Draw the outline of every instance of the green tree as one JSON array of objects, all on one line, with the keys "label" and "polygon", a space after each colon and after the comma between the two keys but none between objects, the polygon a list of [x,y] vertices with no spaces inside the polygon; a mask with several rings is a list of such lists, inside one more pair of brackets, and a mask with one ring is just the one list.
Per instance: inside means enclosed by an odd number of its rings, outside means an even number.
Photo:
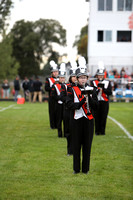
[{"label": "green tree", "polygon": [[43,49],[43,53],[48,54],[46,53],[51,53],[52,51],[52,43],[56,43],[62,46],[65,46],[66,44],[66,30],[64,29],[63,28],[58,21],[50,19],[41,19],[37,21],[36,21],[34,25],[34,28],[35,32],[39,33],[40,37],[40,39],[41,45]]},{"label": "green tree", "polygon": [[11,78],[11,79],[15,77],[18,73],[19,64],[13,56],[12,58],[12,38],[10,36],[6,36],[2,41],[0,44],[0,79]]},{"label": "green tree", "polygon": [[10,13],[10,10],[13,4],[12,0],[1,0],[0,3],[0,33],[3,33],[4,29],[5,31],[6,20]]},{"label": "green tree", "polygon": [[78,54],[79,54],[85,57],[87,61],[87,51],[88,37],[88,25],[87,25],[82,28],[79,36],[76,36],[75,42],[74,42],[73,46],[75,47],[76,45],[77,49]]},{"label": "green tree", "polygon": [[35,33],[33,29],[33,22],[26,22],[23,20],[16,22],[14,26],[11,31],[11,34],[13,38],[12,47],[13,45],[13,55],[20,64],[19,73],[20,77],[23,78],[26,76],[30,76],[34,74],[34,75],[38,75],[40,71],[39,64],[39,55],[40,54],[36,53],[42,51],[38,49],[40,48],[39,44],[39,34]]},{"label": "green tree", "polygon": [[23,76],[39,75],[40,73],[40,65],[42,62],[42,58],[44,55],[50,57],[53,51],[52,48],[52,43],[56,43],[63,46],[66,44],[66,32],[63,28],[58,21],[54,20],[45,19],[41,19],[35,22],[26,22],[23,20],[16,22],[14,26],[11,31],[13,38],[13,54],[17,60],[20,64],[19,75],[23,78],[25,77]]}]

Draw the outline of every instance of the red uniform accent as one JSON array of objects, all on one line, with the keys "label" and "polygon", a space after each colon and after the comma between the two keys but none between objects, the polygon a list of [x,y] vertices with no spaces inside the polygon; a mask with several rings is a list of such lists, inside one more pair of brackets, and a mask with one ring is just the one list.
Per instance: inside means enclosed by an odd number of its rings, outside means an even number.
[{"label": "red uniform accent", "polygon": [[[102,91],[102,96],[105,101],[109,101],[106,94]],[[99,81],[97,80],[95,80],[96,85],[98,86]],[[99,90],[99,87],[98,88]]]},{"label": "red uniform accent", "polygon": [[51,77],[50,79],[54,85],[55,82],[55,79]]},{"label": "red uniform accent", "polygon": [[59,91],[61,92],[61,86],[58,82],[56,85]]},{"label": "red uniform accent", "polygon": [[102,91],[102,96],[106,102],[107,101],[108,101],[107,95]]},{"label": "red uniform accent", "polygon": [[[80,102],[84,97],[83,93],[82,95],[81,93],[81,89],[80,91],[79,87],[75,86],[73,88]],[[87,112],[87,105],[85,102],[82,106],[83,109],[86,115],[89,120],[93,119],[93,115],[92,114],[88,115]]]}]

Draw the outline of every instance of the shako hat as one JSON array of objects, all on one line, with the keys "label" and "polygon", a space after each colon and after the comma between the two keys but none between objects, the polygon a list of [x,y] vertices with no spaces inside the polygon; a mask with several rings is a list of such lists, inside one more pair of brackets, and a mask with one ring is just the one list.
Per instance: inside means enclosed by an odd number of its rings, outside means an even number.
[{"label": "shako hat", "polygon": [[98,69],[97,71],[97,75],[104,75],[104,70],[102,69]]},{"label": "shako hat", "polygon": [[61,77],[65,77],[66,75],[66,64],[65,63],[61,63],[60,66],[59,71],[59,75],[57,76]]},{"label": "shako hat", "polygon": [[52,60],[49,62],[50,66],[50,70],[51,72],[58,71],[58,67],[56,63],[54,63],[56,62]]},{"label": "shako hat", "polygon": [[79,65],[76,71],[77,78],[78,77],[83,76],[83,75],[88,77],[87,70],[86,62],[85,58],[81,56],[80,58],[79,56],[78,63]]},{"label": "shako hat", "polygon": [[70,67],[69,73],[70,77],[75,76],[76,76],[77,64],[77,62],[75,61],[71,61],[70,63],[71,65],[71,69]]}]

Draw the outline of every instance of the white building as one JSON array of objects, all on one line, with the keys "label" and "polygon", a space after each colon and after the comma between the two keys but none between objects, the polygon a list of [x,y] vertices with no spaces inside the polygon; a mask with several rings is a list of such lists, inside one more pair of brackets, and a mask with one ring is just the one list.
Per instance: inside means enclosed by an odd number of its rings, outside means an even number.
[{"label": "white building", "polygon": [[89,26],[88,27],[88,59],[89,69],[91,74],[95,74],[99,61],[103,61],[107,70],[111,70],[112,69],[117,68],[119,72],[122,67],[128,68],[129,72],[133,72],[133,31],[128,28],[129,17],[133,11],[133,0],[90,0]]}]

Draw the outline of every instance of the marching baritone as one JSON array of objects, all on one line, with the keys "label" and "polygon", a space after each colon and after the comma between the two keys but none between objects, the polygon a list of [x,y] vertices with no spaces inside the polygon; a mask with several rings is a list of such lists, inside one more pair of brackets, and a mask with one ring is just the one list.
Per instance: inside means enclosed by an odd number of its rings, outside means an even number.
[{"label": "marching baritone", "polygon": [[49,108],[49,117],[50,125],[51,129],[55,129],[56,127],[54,108],[55,103],[53,98],[52,97],[51,93],[52,87],[55,82],[58,75],[58,70],[57,65],[52,59],[49,64],[50,64],[51,73],[51,77],[46,78],[45,86],[45,90],[48,92],[49,96],[48,104]]},{"label": "marching baritone", "polygon": [[111,84],[109,80],[104,79],[104,69],[98,69],[97,72],[97,79],[92,81],[92,86],[96,88],[97,92],[98,102],[99,102],[97,111],[95,113],[95,135],[105,135],[106,123],[108,113],[109,109],[109,95],[113,94],[112,93],[112,88]]},{"label": "marching baritone", "polygon": [[[74,111],[73,120],[73,136],[72,134],[73,142],[73,166],[74,174],[76,174],[80,172],[81,148],[82,150],[82,173],[83,173],[87,174],[90,168],[90,160],[91,148],[93,137],[94,126],[93,117],[92,113],[94,109],[97,109],[98,101],[96,92],[94,88],[89,86],[87,83],[88,75],[85,68],[80,67],[76,70],[77,72],[77,81],[78,81],[77,85],[73,86],[72,86],[68,92],[67,99],[67,104],[68,108]],[[89,113],[87,107],[87,105],[89,102]],[[84,96],[83,91],[86,92],[84,91],[88,92]],[[88,99],[88,101],[85,100]]]}]

